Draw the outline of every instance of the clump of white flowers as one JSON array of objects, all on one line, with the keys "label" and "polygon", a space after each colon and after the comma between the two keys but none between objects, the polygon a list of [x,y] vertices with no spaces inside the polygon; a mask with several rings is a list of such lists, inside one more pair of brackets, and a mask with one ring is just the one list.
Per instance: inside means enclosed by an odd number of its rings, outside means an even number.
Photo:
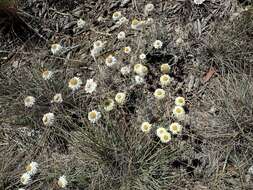
[{"label": "clump of white flowers", "polygon": [[139,84],[141,84],[145,82],[144,78],[141,76],[137,75],[133,78],[135,79],[135,83],[138,85]]},{"label": "clump of white flowers", "polygon": [[144,13],[146,15],[147,15],[153,11],[154,9],[154,5],[150,3],[146,5],[145,4]]},{"label": "clump of white flowers", "polygon": [[86,23],[81,17],[77,22],[77,27],[80,28],[84,28],[86,24]]},{"label": "clump of white flowers", "polygon": [[85,90],[86,92],[91,94],[91,93],[95,91],[97,87],[97,83],[92,79],[88,79],[85,86]]},{"label": "clump of white flowers", "polygon": [[28,107],[29,108],[33,106],[36,100],[35,99],[33,96],[27,96],[24,100],[25,107]]},{"label": "clump of white flowers", "polygon": [[20,177],[20,180],[23,185],[27,185],[31,180],[31,175],[29,173],[25,173],[21,175],[23,176]]},{"label": "clump of white flowers", "polygon": [[42,77],[44,80],[48,80],[52,77],[53,73],[52,71],[46,70],[42,72]]},{"label": "clump of white flowers", "polygon": [[95,41],[93,44],[93,49],[91,51],[91,55],[94,57],[98,56],[100,54],[104,47],[104,43],[102,41],[98,40],[99,41]]},{"label": "clump of white flowers", "polygon": [[118,33],[117,37],[120,41],[121,40],[125,39],[126,35],[124,31],[122,31]]},{"label": "clump of white flowers", "polygon": [[79,89],[80,88],[82,84],[82,80],[78,77],[73,77],[73,78],[69,80],[68,85],[68,87],[74,91]]},{"label": "clump of white flowers", "polygon": [[181,133],[182,129],[182,127],[179,123],[175,122],[173,123],[169,126],[169,130],[173,133],[171,134],[177,134]]},{"label": "clump of white flowers", "polygon": [[146,55],[143,53],[139,55],[139,59],[143,60],[146,59]]},{"label": "clump of white flowers", "polygon": [[52,101],[50,102],[53,103],[62,103],[63,101],[62,94],[60,93],[56,93],[58,94],[55,94]]},{"label": "clump of white flowers", "polygon": [[117,11],[113,13],[112,18],[114,21],[118,21],[122,16],[121,12],[119,11]]},{"label": "clump of white flowers", "polygon": [[183,107],[181,106],[175,106],[173,110],[173,115],[180,121],[185,119],[185,111]]},{"label": "clump of white flowers", "polygon": [[54,113],[49,112],[49,113],[44,114],[44,115],[42,119],[44,125],[47,126],[52,126],[54,124],[55,118]]},{"label": "clump of white flowers", "polygon": [[131,70],[130,66],[126,66],[122,67],[120,71],[122,75],[128,75],[131,71]]},{"label": "clump of white flowers", "polygon": [[138,19],[133,19],[131,24],[131,28],[135,30],[142,30],[144,25],[144,22],[142,21],[136,20]]},{"label": "clump of white flowers", "polygon": [[131,47],[129,46],[125,47],[124,48],[124,53],[128,54],[131,53]]},{"label": "clump of white flowers", "polygon": [[108,112],[113,110],[115,105],[114,100],[112,99],[107,99],[104,103],[103,108],[104,106],[104,110]]},{"label": "clump of white flowers", "polygon": [[142,132],[147,133],[149,133],[152,127],[152,125],[148,122],[144,122],[141,124],[141,128]]},{"label": "clump of white flowers", "polygon": [[118,92],[120,93],[117,93],[115,97],[115,101],[120,105],[123,105],[125,103],[126,99],[126,94],[122,92]]},{"label": "clump of white flowers", "polygon": [[165,133],[163,133],[160,137],[161,142],[163,143],[167,143],[171,141],[171,134],[167,132]]},{"label": "clump of white flowers", "polygon": [[161,72],[164,74],[168,74],[170,72],[171,68],[169,64],[162,64],[160,68]]},{"label": "clump of white flowers", "polygon": [[156,49],[158,49],[162,48],[163,45],[162,41],[158,40],[157,40],[153,43],[153,47]]},{"label": "clump of white flowers", "polygon": [[168,86],[170,84],[171,80],[170,76],[166,74],[165,74],[160,77],[160,82],[162,87]]},{"label": "clump of white flowers", "polygon": [[31,176],[36,174],[38,170],[38,163],[36,162],[33,162],[29,163],[26,167],[26,171],[30,176],[31,174]]},{"label": "clump of white flowers", "polygon": [[165,90],[158,88],[160,89],[156,89],[154,93],[155,98],[159,100],[164,99],[166,95],[166,94]]},{"label": "clump of white flowers", "polygon": [[51,51],[53,55],[58,55],[62,50],[63,49],[61,45],[57,43],[53,44],[51,46]]},{"label": "clump of white flowers", "polygon": [[114,56],[110,55],[106,58],[105,62],[108,67],[112,67],[113,65],[117,64],[117,60]]},{"label": "clump of white flowers", "polygon": [[57,183],[60,188],[65,188],[66,187],[68,183],[66,179],[66,176],[64,175],[62,176],[60,176]]},{"label": "clump of white flowers", "polygon": [[130,21],[125,17],[121,17],[116,23],[116,25],[120,26],[120,25],[128,23]]},{"label": "clump of white flowers", "polygon": [[134,72],[139,75],[141,76],[145,76],[148,72],[148,68],[142,64],[135,64],[134,67]]},{"label": "clump of white flowers", "polygon": [[199,5],[205,2],[205,0],[194,0],[194,3],[198,5]]},{"label": "clump of white flowers", "polygon": [[94,123],[98,121],[101,117],[101,113],[95,110],[92,110],[92,111],[88,113],[88,118],[91,123]]},{"label": "clump of white flowers", "polygon": [[182,108],[185,104],[185,98],[183,97],[177,97],[175,100],[175,105],[180,106],[182,106]]}]

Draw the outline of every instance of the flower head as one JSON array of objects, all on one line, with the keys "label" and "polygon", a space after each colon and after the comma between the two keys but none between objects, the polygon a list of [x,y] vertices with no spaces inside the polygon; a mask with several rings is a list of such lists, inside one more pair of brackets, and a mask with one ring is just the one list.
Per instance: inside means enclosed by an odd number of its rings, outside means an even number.
[{"label": "flower head", "polygon": [[95,110],[92,110],[92,111],[88,113],[88,118],[92,124],[93,123],[94,123],[98,121],[101,117],[101,113]]},{"label": "flower head", "polygon": [[99,55],[103,49],[104,47],[104,43],[102,41],[98,40],[99,41],[95,41],[93,44],[93,49],[91,51],[91,55],[94,57]]},{"label": "flower head", "polygon": [[128,23],[130,21],[125,17],[121,17],[116,23],[116,25],[120,25]]},{"label": "flower head", "polygon": [[20,179],[20,180],[23,185],[27,185],[31,180],[31,177],[29,173],[24,173],[24,175],[23,173]]},{"label": "flower head", "polygon": [[42,119],[44,125],[47,126],[52,126],[54,123],[55,118],[54,113],[49,112],[49,113],[44,114],[43,118]]},{"label": "flower head", "polygon": [[135,78],[135,83],[137,84],[141,84],[145,82],[144,78],[141,76],[137,75],[133,78]]},{"label": "flower head", "polygon": [[164,74],[168,74],[171,68],[170,68],[169,64],[162,64],[160,68],[161,72]]},{"label": "flower head", "polygon": [[118,33],[117,37],[120,41],[121,40],[125,39],[126,35],[125,32],[122,31]]},{"label": "flower head", "polygon": [[168,86],[170,84],[171,80],[170,76],[166,74],[162,75],[160,78],[160,82],[163,87]]},{"label": "flower head", "polygon": [[147,133],[149,133],[152,127],[152,125],[148,122],[143,122],[141,126],[141,128],[142,132]]},{"label": "flower head", "polygon": [[164,99],[166,95],[166,94],[165,90],[161,89],[156,89],[154,93],[155,98],[159,100]]},{"label": "flower head", "polygon": [[161,127],[159,127],[158,129],[157,127],[156,134],[158,137],[161,137],[162,134],[167,133],[167,130],[165,128]]},{"label": "flower head", "polygon": [[77,77],[73,77],[73,78],[69,80],[68,85],[68,87],[72,89],[73,91],[77,90],[81,87],[82,83],[82,80],[81,79]]},{"label": "flower head", "polygon": [[115,104],[113,99],[107,99],[104,103],[104,110],[108,112],[114,109]]},{"label": "flower head", "polygon": [[51,51],[53,55],[57,55],[58,54],[62,51],[62,46],[60,44],[54,43],[56,44],[52,44],[51,47]]},{"label": "flower head", "polygon": [[86,92],[91,94],[91,93],[95,91],[97,87],[97,83],[92,79],[88,79],[85,86],[85,90]]},{"label": "flower head", "polygon": [[66,179],[66,176],[64,175],[62,176],[60,176],[58,180],[58,186],[62,188],[65,188],[66,187],[68,183]]},{"label": "flower head", "polygon": [[194,0],[194,3],[198,5],[202,4],[202,2],[203,4],[205,0]]},{"label": "flower head", "polygon": [[142,30],[143,26],[144,26],[144,22],[142,21],[136,20],[138,19],[133,19],[131,24],[131,28],[135,30]]},{"label": "flower head", "polygon": [[185,104],[185,98],[183,97],[177,97],[175,100],[175,104],[178,106],[184,106]]},{"label": "flower head", "polygon": [[178,134],[182,131],[182,127],[179,123],[175,122],[173,123],[169,126],[169,130],[173,133],[171,134]]},{"label": "flower head", "polygon": [[117,11],[113,13],[112,18],[115,22],[116,21],[119,20],[122,16],[122,15],[120,11]]},{"label": "flower head", "polygon": [[171,141],[171,134],[167,132],[165,133],[163,133],[160,137],[161,142],[164,143],[169,143],[167,142]]},{"label": "flower head", "polygon": [[56,93],[58,94],[55,94],[52,101],[50,102],[53,103],[62,103],[63,101],[62,94],[60,93]]},{"label": "flower head", "polygon": [[36,174],[38,170],[38,163],[36,162],[33,162],[29,163],[26,167],[26,172],[31,175],[31,176]]},{"label": "flower head", "polygon": [[153,44],[154,48],[156,49],[160,49],[163,45],[162,41],[158,40],[156,40]]},{"label": "flower head", "polygon": [[146,15],[147,15],[154,10],[154,5],[150,3],[146,5],[144,9],[145,16]]},{"label": "flower head", "polygon": [[29,108],[33,106],[36,100],[35,99],[33,96],[27,96],[24,100],[24,102],[25,106]]},{"label": "flower head", "polygon": [[184,120],[185,116],[185,111],[183,107],[179,106],[175,106],[173,110],[173,114],[179,121]]},{"label": "flower head", "polygon": [[141,64],[135,64],[134,67],[134,72],[139,75],[141,76],[145,76],[148,72],[148,68],[145,66]]},{"label": "flower head", "polygon": [[128,54],[131,53],[131,47],[127,46],[128,47],[124,47],[124,53]]},{"label": "flower head", "polygon": [[112,67],[113,65],[117,64],[117,60],[114,56],[110,55],[106,58],[105,62],[108,67]]},{"label": "flower head", "polygon": [[80,28],[85,28],[83,27],[87,24],[86,23],[81,17],[77,22],[77,27]]},{"label": "flower head", "polygon": [[130,66],[125,66],[123,67],[122,67],[120,71],[122,75],[126,75],[130,73],[131,71],[131,70]]},{"label": "flower head", "polygon": [[52,71],[46,70],[42,72],[42,77],[44,80],[48,80],[52,77],[53,73]]},{"label": "flower head", "polygon": [[119,93],[117,93],[115,97],[115,101],[120,105],[123,105],[125,103],[126,99],[126,94],[121,92]]},{"label": "flower head", "polygon": [[139,55],[139,58],[142,60],[146,59],[146,55],[143,53]]}]

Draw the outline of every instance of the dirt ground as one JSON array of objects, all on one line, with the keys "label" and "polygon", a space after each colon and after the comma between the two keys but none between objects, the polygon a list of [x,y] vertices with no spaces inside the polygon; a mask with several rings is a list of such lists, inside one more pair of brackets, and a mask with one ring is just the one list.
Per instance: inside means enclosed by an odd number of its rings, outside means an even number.
[{"label": "dirt ground", "polygon": [[[202,190],[253,189],[253,172],[248,170],[253,164],[252,154],[253,150],[253,102],[252,64],[253,56],[253,9],[251,0],[207,0],[197,6],[193,0],[94,0],[56,1],[29,0],[18,2],[20,22],[16,21],[0,22],[1,29],[0,37],[0,189],[9,190],[22,188],[27,189],[60,189],[58,179],[62,174],[66,176],[69,185],[64,189],[79,190],[83,189],[156,190],[185,189]],[[172,141],[167,144],[161,143],[155,133],[155,127],[166,126],[177,120],[171,115],[175,100],[178,96],[186,98],[185,110],[186,116],[181,123],[183,127],[182,134],[172,136]],[[85,81],[93,77],[98,83],[96,93],[87,94],[82,86],[76,93],[71,92],[66,84],[74,75]],[[168,64],[172,67],[169,73],[172,80],[169,86],[164,88],[167,97],[162,101],[156,101],[153,94],[156,89],[161,88],[159,81],[161,75],[160,64]],[[121,66],[134,67],[138,62],[147,66],[148,72],[142,85],[135,84],[134,75],[124,76],[119,72]],[[127,103],[123,106],[119,106],[109,113],[101,111],[105,99],[114,97],[117,92],[127,92]],[[26,167],[32,160],[39,163],[38,172],[27,185],[20,184],[20,176],[26,171]],[[130,29],[131,21],[136,18],[142,21],[152,17],[154,22],[141,31]],[[106,43],[101,55],[95,59],[90,53],[94,42],[99,40]],[[57,122],[51,127],[43,127],[42,116],[49,112],[55,113]],[[129,19],[129,23],[117,26],[111,17],[115,11],[120,11],[122,15]],[[102,113],[101,121],[95,125],[88,120],[87,114],[95,109]],[[111,54],[119,59],[121,65],[114,68],[105,67],[104,61]],[[154,126],[149,135],[144,135],[139,127],[145,119]],[[29,95],[36,97],[36,103],[31,109],[24,106],[24,98]],[[48,81],[42,80],[41,73],[46,69],[54,71],[54,78]],[[59,43],[65,49],[58,55],[52,55],[51,44]],[[49,103],[53,96],[61,91],[63,102],[59,105]],[[153,3],[155,8],[148,16],[143,13],[144,8],[147,3]],[[152,48],[152,43],[158,39],[164,43],[161,49]],[[133,47],[130,56],[121,52],[124,46]],[[117,34],[121,31],[127,32],[124,41],[117,40]],[[77,28],[77,21],[81,18],[86,22],[85,27]],[[139,60],[140,53],[146,53],[145,61]]]}]

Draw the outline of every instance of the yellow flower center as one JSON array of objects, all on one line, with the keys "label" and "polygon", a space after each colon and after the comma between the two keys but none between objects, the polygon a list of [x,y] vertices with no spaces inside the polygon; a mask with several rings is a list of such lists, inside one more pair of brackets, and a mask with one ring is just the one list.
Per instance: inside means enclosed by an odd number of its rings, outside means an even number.
[{"label": "yellow flower center", "polygon": [[157,95],[160,96],[162,95],[162,91],[158,90],[160,91],[157,91]]},{"label": "yellow flower center", "polygon": [[44,123],[47,123],[48,121],[48,117],[44,117]]},{"label": "yellow flower center", "polygon": [[163,137],[165,141],[169,140],[169,136],[168,135],[164,135],[164,137]]},{"label": "yellow flower center", "polygon": [[177,131],[177,125],[172,125],[172,129],[173,131]]},{"label": "yellow flower center", "polygon": [[132,21],[132,25],[136,25],[140,22],[136,19],[135,19]]},{"label": "yellow flower center", "polygon": [[100,41],[96,41],[98,42],[94,42],[96,43],[94,44],[96,47],[100,47],[101,46],[101,42]]},{"label": "yellow flower center", "polygon": [[177,108],[176,111],[176,113],[181,113],[183,111],[179,108]]},{"label": "yellow flower center", "polygon": [[32,170],[32,166],[30,164],[26,166],[26,171],[28,172]]},{"label": "yellow flower center", "polygon": [[69,83],[69,84],[73,86],[77,85],[78,82],[77,79],[74,78],[70,80]]},{"label": "yellow flower center", "polygon": [[96,112],[90,112],[90,117],[91,119],[95,119],[97,115]]},{"label": "yellow flower center", "polygon": [[180,103],[183,103],[184,102],[183,99],[179,98],[181,99],[178,99],[179,104]]},{"label": "yellow flower center", "polygon": [[112,63],[113,60],[111,56],[107,58],[107,62],[110,63]]},{"label": "yellow flower center", "polygon": [[117,12],[116,12],[112,15],[115,17],[119,17],[119,13]]},{"label": "yellow flower center", "polygon": [[58,48],[58,44],[54,44],[50,47],[53,49],[57,49]]},{"label": "yellow flower center", "polygon": [[144,130],[148,130],[149,129],[149,125],[145,124],[147,125],[144,125],[143,129],[144,127]]},{"label": "yellow flower center", "polygon": [[48,76],[49,75],[49,71],[47,70],[46,70],[42,73],[44,76]]}]

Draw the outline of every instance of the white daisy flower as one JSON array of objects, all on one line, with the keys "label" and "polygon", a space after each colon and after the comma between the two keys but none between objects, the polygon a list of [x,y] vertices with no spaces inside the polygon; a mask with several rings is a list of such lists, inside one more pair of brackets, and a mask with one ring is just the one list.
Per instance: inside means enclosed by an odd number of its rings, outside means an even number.
[{"label": "white daisy flower", "polygon": [[55,94],[52,101],[50,102],[53,103],[62,103],[63,101],[62,94],[60,93],[56,93],[58,94]]},{"label": "white daisy flower", "polygon": [[171,141],[171,134],[167,132],[165,133],[163,133],[160,137],[161,142],[164,143],[169,143],[167,142]]},{"label": "white daisy flower", "polygon": [[44,114],[43,118],[42,119],[44,125],[47,126],[52,126],[54,123],[55,118],[54,113],[49,112],[49,113]]},{"label": "white daisy flower", "polygon": [[63,49],[61,45],[56,43],[54,44],[52,44],[51,47],[51,51],[53,55],[55,55],[59,54],[62,50]]},{"label": "white daisy flower", "polygon": [[173,115],[180,121],[184,120],[185,118],[185,111],[183,107],[179,106],[175,106],[173,110]]},{"label": "white daisy flower", "polygon": [[69,80],[68,85],[68,87],[74,91],[79,89],[80,88],[82,84],[82,80],[81,79],[77,77],[73,77],[73,78]]},{"label": "white daisy flower", "polygon": [[31,175],[31,176],[36,174],[38,170],[38,163],[36,162],[32,162],[26,166],[26,172]]},{"label": "white daisy flower", "polygon": [[125,17],[121,17],[116,23],[116,25],[120,25],[128,23],[130,21]]},{"label": "white daisy flower", "polygon": [[115,101],[120,105],[123,105],[125,103],[126,99],[126,94],[124,93],[117,93],[115,97]]},{"label": "white daisy flower", "polygon": [[177,134],[181,133],[182,129],[182,125],[178,124],[180,123],[175,122],[173,123],[169,126],[169,130],[173,133],[171,134]]},{"label": "white daisy flower", "polygon": [[23,185],[27,185],[31,180],[31,178],[30,174],[26,173],[24,173],[24,175],[23,173],[20,179],[20,180]]},{"label": "white daisy flower", "polygon": [[185,104],[185,98],[183,97],[177,97],[175,100],[175,104],[178,106],[182,106],[182,108]]},{"label": "white daisy flower", "polygon": [[93,49],[91,51],[91,55],[94,57],[99,55],[103,49],[104,47],[104,43],[102,41],[98,40],[99,41],[95,41],[93,44]]},{"label": "white daisy flower", "polygon": [[125,32],[122,31],[118,33],[117,37],[120,41],[121,40],[125,39],[126,35]]},{"label": "white daisy flower", "polygon": [[27,96],[24,100],[24,102],[25,106],[29,108],[33,106],[36,100],[35,99],[33,96]]},{"label": "white daisy flower", "polygon": [[119,11],[115,12],[114,12],[112,16],[112,18],[114,21],[118,21],[122,16],[121,12]]},{"label": "white daisy flower", "polygon": [[108,112],[113,110],[115,105],[114,100],[112,99],[107,99],[104,103],[104,110]]},{"label": "white daisy flower", "polygon": [[44,80],[48,80],[52,77],[53,73],[52,71],[46,70],[42,72],[42,77]]},{"label": "white daisy flower", "polygon": [[117,64],[117,60],[114,56],[110,55],[106,58],[105,63],[108,67],[112,67],[113,65]]},{"label": "white daisy flower", "polygon": [[88,79],[85,86],[85,90],[87,93],[91,93],[95,91],[97,87],[97,83],[92,79]]},{"label": "white daisy flower", "polygon": [[88,118],[91,123],[94,123],[98,121],[101,117],[101,113],[95,110],[92,110],[92,111],[88,113]]},{"label": "white daisy flower", "polygon": [[166,94],[165,90],[158,88],[160,89],[156,89],[154,93],[155,98],[159,100],[164,99],[166,95]]},{"label": "white daisy flower", "polygon": [[162,64],[160,68],[161,72],[164,74],[168,74],[171,69],[170,65],[168,64]]},{"label": "white daisy flower", "polygon": [[164,87],[169,85],[171,81],[171,79],[169,75],[165,74],[161,76],[160,79],[161,86],[163,86]]},{"label": "white daisy flower", "polygon": [[147,15],[154,10],[154,5],[150,3],[146,5],[144,9],[144,14]]},{"label": "white daisy flower", "polygon": [[156,134],[158,137],[161,137],[162,134],[167,133],[167,130],[163,127],[159,127],[158,129],[157,127]]},{"label": "white daisy flower", "polygon": [[86,24],[86,23],[81,17],[77,22],[77,27],[80,28],[84,28]]},{"label": "white daisy flower", "polygon": [[144,122],[141,124],[141,128],[142,132],[147,133],[149,133],[152,127],[152,125],[148,122]]},{"label": "white daisy flower", "polygon": [[158,40],[157,40],[153,43],[153,47],[156,49],[160,49],[163,45],[162,41]]},{"label": "white daisy flower", "polygon": [[125,47],[124,48],[124,53],[128,54],[131,53],[131,47],[129,46]]},{"label": "white daisy flower", "polygon": [[141,84],[145,82],[144,78],[138,75],[137,75],[133,78],[135,78],[135,83],[138,84],[136,85]]},{"label": "white daisy flower", "polygon": [[146,59],[146,55],[143,53],[139,55],[139,58],[142,60]]},{"label": "white daisy flower", "polygon": [[144,22],[142,21],[136,20],[138,19],[133,19],[131,24],[131,28],[135,30],[142,30],[144,25]]},{"label": "white daisy flower", "polygon": [[64,175],[62,176],[60,176],[58,180],[58,186],[62,188],[65,188],[66,187],[68,183],[66,179],[66,176]]},{"label": "white daisy flower", "polygon": [[122,67],[120,71],[122,75],[128,75],[131,71],[131,70],[130,66],[126,66]]},{"label": "white daisy flower", "polygon": [[194,4],[200,5],[201,4],[205,2],[205,0],[194,0]]},{"label": "white daisy flower", "polygon": [[141,64],[135,64],[134,67],[134,72],[139,75],[141,76],[145,76],[148,72],[148,68],[145,66]]}]

